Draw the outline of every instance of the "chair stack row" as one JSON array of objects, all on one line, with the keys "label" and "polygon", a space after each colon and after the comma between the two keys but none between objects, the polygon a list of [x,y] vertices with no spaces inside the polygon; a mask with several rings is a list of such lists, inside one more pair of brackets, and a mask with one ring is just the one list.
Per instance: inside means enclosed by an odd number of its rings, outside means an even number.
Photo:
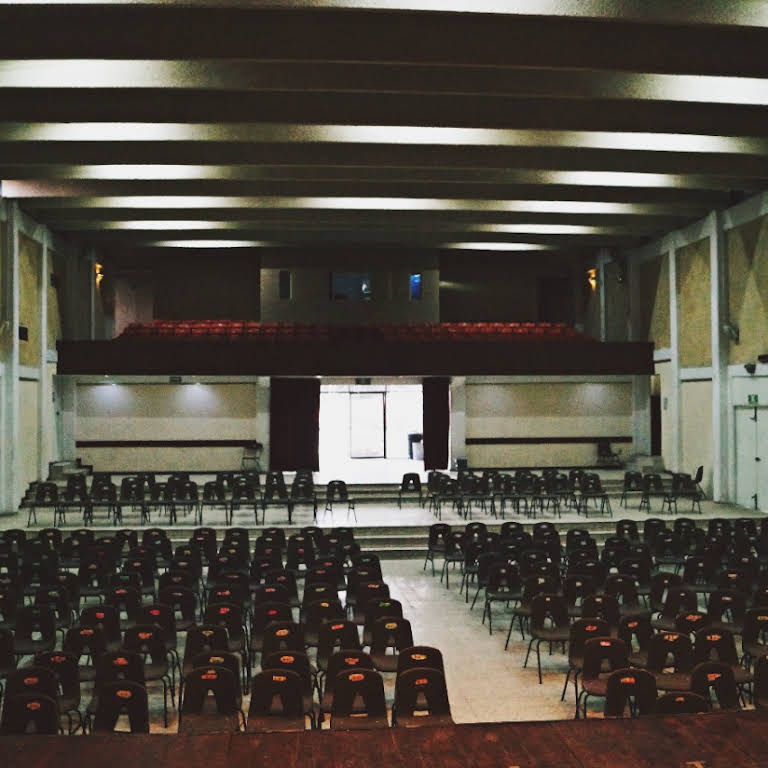
[{"label": "chair stack row", "polygon": [[591,513],[612,516],[611,500],[603,487],[599,474],[578,469],[570,470],[567,474],[554,468],[548,468],[538,474],[526,469],[520,469],[511,474],[487,469],[480,475],[468,470],[461,470],[455,479],[446,473],[434,470],[428,473],[427,493],[424,502],[438,519],[442,519],[443,505],[450,504],[452,510],[471,520],[473,511],[504,519],[508,508],[516,515],[534,518],[548,514],[560,517],[562,510],[573,510],[588,517]]},{"label": "chair stack row", "polygon": [[[382,674],[396,675],[391,717],[393,725],[451,720],[441,656],[437,649],[414,645],[409,621],[403,618],[401,603],[390,596],[377,555],[361,552],[351,527],[324,530],[310,525],[290,537],[280,527],[266,528],[252,544],[245,528],[228,528],[221,542],[213,528],[196,528],[188,542],[173,549],[165,529],[119,530],[112,536],[95,538],[91,529],[79,529],[66,538],[54,527],[32,537],[16,528],[0,535],[0,679],[7,679],[1,727],[8,732],[33,726],[39,732],[58,731],[61,715],[68,718],[68,731],[112,730],[121,714],[128,715],[131,730],[146,732],[149,727],[147,685],[162,684],[164,721],[167,728],[169,707],[179,705],[179,729],[186,732],[246,728],[242,697],[250,692],[249,730],[304,729],[306,717],[314,728],[329,716],[333,728],[389,726]],[[81,706],[81,683],[92,684],[90,702]]]},{"label": "chair stack row", "polygon": [[[476,520],[456,529],[440,522],[431,526],[424,567],[442,557],[441,578],[449,588],[451,570],[460,569],[460,589],[468,603],[470,586],[476,587],[472,606],[484,594],[483,624],[487,618],[492,633],[494,605],[504,604],[510,614],[505,649],[517,624],[521,640],[529,639],[524,664],[535,649],[541,683],[540,644],[568,646],[569,669],[562,696],[573,673],[577,717],[586,713],[586,699],[594,695],[606,696],[608,676],[603,671],[606,665],[615,670],[636,667],[650,671],[655,689],[682,696],[685,701],[689,693],[707,694],[708,702],[716,700],[721,708],[737,707],[762,694],[752,690],[757,662],[768,653],[768,520],[716,518],[700,529],[691,518],[678,517],[671,528],[660,518],[647,518],[641,535],[635,520],[618,520],[615,532],[600,548],[587,530],[570,529],[563,538],[553,523],[540,521],[528,532],[520,522],[505,522],[498,532],[490,532],[485,524]],[[619,679],[615,694],[627,687]],[[626,677],[648,680],[639,672]]]},{"label": "chair stack row", "polygon": [[[54,482],[31,482],[19,508],[27,510],[27,527],[37,522],[37,512],[51,510],[54,528],[68,524],[68,516],[77,515],[85,526],[93,524],[95,512],[104,512],[106,524],[122,525],[127,512],[137,516],[141,525],[152,525],[154,513],[168,525],[178,522],[179,517],[192,517],[197,525],[203,525],[204,510],[223,510],[226,525],[232,525],[235,513],[243,511],[253,514],[256,524],[266,524],[267,509],[277,506],[286,507],[290,524],[295,506],[304,504],[313,507],[313,519],[317,518],[318,497],[311,471],[297,471],[289,489],[281,471],[268,471],[262,488],[259,472],[252,471],[218,472],[215,479],[201,485],[190,479],[190,472],[174,472],[161,482],[152,471],[121,476],[119,487],[110,473],[95,472],[89,487],[87,476],[80,474],[67,477],[66,487],[61,488]],[[325,509],[332,512],[334,503],[343,503],[356,518],[355,505],[343,480],[333,480],[326,485]]]}]

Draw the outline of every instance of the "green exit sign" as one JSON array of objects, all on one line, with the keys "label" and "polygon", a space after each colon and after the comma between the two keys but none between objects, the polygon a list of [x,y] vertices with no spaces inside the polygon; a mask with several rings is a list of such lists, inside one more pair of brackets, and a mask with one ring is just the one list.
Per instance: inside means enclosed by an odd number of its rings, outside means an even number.
[{"label": "green exit sign", "polygon": [[758,404],[758,395],[756,394],[749,394],[748,397],[748,405],[753,406],[759,405]]}]

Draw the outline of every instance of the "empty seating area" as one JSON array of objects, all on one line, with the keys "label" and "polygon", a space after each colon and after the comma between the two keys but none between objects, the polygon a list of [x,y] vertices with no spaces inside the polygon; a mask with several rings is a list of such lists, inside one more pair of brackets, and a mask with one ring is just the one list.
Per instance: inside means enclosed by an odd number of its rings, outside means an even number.
[{"label": "empty seating area", "polygon": [[536,322],[470,322],[387,325],[322,325],[242,321],[234,320],[176,321],[158,319],[147,323],[135,323],[127,326],[120,338],[148,337],[153,338],[199,339],[203,338],[242,340],[270,343],[310,342],[315,344],[332,343],[338,341],[381,342],[468,341],[500,341],[589,340],[586,336],[564,323]]},{"label": "empty seating area", "polygon": [[759,694],[768,683],[768,615],[768,521],[752,518],[713,518],[698,525],[692,518],[678,517],[671,520],[650,517],[642,522],[622,518],[600,546],[587,528],[558,529],[552,520],[525,525],[518,521],[505,521],[497,532],[478,519],[456,526],[438,522],[432,525],[422,570],[459,596],[470,615],[477,608],[477,632],[503,633],[505,644],[496,646],[498,654],[514,654],[523,668],[530,667],[530,684],[542,684],[544,667],[549,695],[565,701],[569,696],[575,718],[732,710],[764,706]]},{"label": "empty seating area", "polygon": [[547,468],[538,473],[525,468],[511,472],[487,470],[479,474],[466,470],[460,470],[455,479],[445,472],[431,471],[428,476],[427,495],[423,500],[438,519],[442,517],[443,507],[447,505],[465,519],[472,519],[473,510],[503,520],[508,511],[511,515],[532,518],[549,514],[559,517],[567,510],[586,517],[592,514],[612,516],[612,509],[609,495],[603,487],[599,474],[575,468],[566,473],[554,468]]},{"label": "empty seating area", "polygon": [[[267,509],[284,508],[290,525],[295,507],[307,504],[313,511],[313,520],[317,518],[318,494],[310,472],[297,472],[289,487],[280,471],[266,472],[263,488],[258,471],[215,472],[215,478],[198,483],[190,478],[190,472],[173,472],[161,481],[153,471],[122,475],[113,479],[112,473],[96,472],[89,481],[85,474],[72,474],[61,487],[55,482],[34,482],[30,484],[19,507],[27,513],[27,526],[38,523],[38,513],[51,513],[50,525],[63,527],[77,517],[76,525],[106,524],[121,525],[128,516],[140,525],[164,524],[171,525],[180,521],[203,526],[204,515],[215,510],[223,512],[225,524],[232,525],[236,514],[240,522],[266,524]],[[335,481],[326,488],[326,511],[332,512],[333,501],[346,503],[349,512],[354,511],[354,500],[350,499],[343,481]]]},{"label": "empty seating area", "polygon": [[33,533],[13,528],[0,533],[0,680],[4,685],[0,731],[5,733],[110,732],[115,729],[149,733],[153,712],[151,701],[161,702],[164,729],[175,719],[182,734],[242,730],[265,732],[314,728],[349,729],[452,724],[441,651],[414,637],[402,603],[391,594],[378,556],[363,552],[349,527],[326,529],[310,526],[289,535],[280,527],[264,528],[253,542],[246,528],[228,527],[222,539],[209,526],[196,528],[187,542],[174,547],[165,528],[117,529],[113,535],[96,537],[90,528],[66,533],[52,527]]}]

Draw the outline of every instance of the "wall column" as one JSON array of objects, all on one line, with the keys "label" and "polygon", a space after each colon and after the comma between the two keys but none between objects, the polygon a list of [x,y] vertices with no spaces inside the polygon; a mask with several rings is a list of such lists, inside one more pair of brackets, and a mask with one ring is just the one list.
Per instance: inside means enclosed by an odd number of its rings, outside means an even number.
[{"label": "wall column", "polygon": [[670,395],[668,403],[668,418],[672,424],[671,437],[671,456],[664,458],[666,469],[673,472],[680,472],[682,447],[681,442],[681,406],[680,401],[681,389],[680,380],[678,300],[677,294],[676,264],[678,245],[676,237],[669,251],[670,322],[671,379],[670,386]]},{"label": "wall column", "polygon": [[638,375],[633,377],[632,384],[633,418],[633,445],[635,453],[646,456],[650,456],[651,452],[650,407],[650,375]]},{"label": "wall column", "polygon": [[20,320],[19,309],[19,214],[18,205],[14,202],[6,201],[6,237],[3,246],[4,259],[3,302],[6,308],[2,318],[7,324],[5,331],[11,344],[6,356],[4,374],[2,378],[2,391],[4,427],[2,446],[2,483],[0,487],[0,510],[10,513],[16,510],[23,492],[19,485],[20,470],[19,463],[19,348],[18,328]]},{"label": "wall column", "polygon": [[607,340],[606,296],[606,276],[605,267],[610,260],[610,251],[604,247],[598,250],[597,267],[598,273],[597,277],[598,283],[599,308],[600,332],[600,341],[603,342]]},{"label": "wall column", "polygon": [[75,376],[58,376],[57,381],[57,394],[59,403],[60,421],[61,432],[59,437],[61,454],[61,459],[74,461],[76,457],[76,416],[77,402],[76,393],[77,389]]},{"label": "wall column", "polygon": [[726,252],[722,216],[720,212],[714,211],[708,216],[710,252],[711,290],[710,310],[711,318],[712,382],[712,413],[713,501],[728,501],[730,457],[729,456],[728,423],[728,341],[722,329],[722,323],[728,319],[728,294]]},{"label": "wall column", "polygon": [[450,394],[450,441],[451,463],[455,467],[457,458],[467,458],[466,443],[466,377],[455,377],[451,379]]},{"label": "wall column", "polygon": [[38,477],[45,480],[48,476],[48,463],[51,459],[51,451],[50,438],[53,433],[54,426],[51,422],[50,416],[51,386],[47,368],[48,344],[48,297],[50,242],[50,234],[46,227],[43,233],[41,249],[39,292],[39,305],[40,309],[39,322],[40,363],[38,384],[39,394],[38,435],[39,455]]}]

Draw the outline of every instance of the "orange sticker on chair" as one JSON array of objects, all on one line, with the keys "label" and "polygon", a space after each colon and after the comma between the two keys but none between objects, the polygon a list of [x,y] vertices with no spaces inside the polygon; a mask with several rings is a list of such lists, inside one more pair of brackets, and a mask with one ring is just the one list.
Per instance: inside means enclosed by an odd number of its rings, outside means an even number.
[{"label": "orange sticker on chair", "polygon": [[65,656],[59,655],[55,655],[51,657],[50,656],[50,661],[54,663],[59,664],[63,663],[67,661],[67,657]]},{"label": "orange sticker on chair", "polygon": [[218,610],[218,611],[220,615],[224,615],[228,614],[230,611],[229,607],[224,606],[220,606]]},{"label": "orange sticker on chair", "polygon": [[425,654],[417,653],[413,653],[412,655],[411,653],[411,658],[416,661],[421,661],[426,660],[427,656]]},{"label": "orange sticker on chair", "polygon": [[113,661],[113,664],[117,666],[126,666],[130,663],[129,662],[127,658],[122,656],[118,656],[120,657],[116,657]]},{"label": "orange sticker on chair", "polygon": [[346,657],[344,660],[345,664],[349,666],[353,666],[359,663],[360,659],[353,657]]},{"label": "orange sticker on chair", "polygon": [[276,636],[281,637],[287,636],[290,632],[290,630],[288,629],[280,629],[275,632]]},{"label": "orange sticker on chair", "polygon": [[125,595],[127,594],[127,590],[124,588],[119,588],[115,590],[115,594],[120,595]]},{"label": "orange sticker on chair", "polygon": [[161,610],[157,609],[153,608],[154,609],[150,609],[149,613],[154,616],[159,616],[161,612],[159,611]]},{"label": "orange sticker on chair", "polygon": [[150,632],[139,632],[138,635],[139,639],[143,640],[147,640],[152,638],[152,633]]},{"label": "orange sticker on chair", "polygon": [[213,680],[217,679],[218,675],[216,671],[211,669],[201,675],[201,678],[207,680]]},{"label": "orange sticker on chair", "polygon": [[287,678],[285,675],[281,675],[273,674],[272,677],[272,681],[275,682],[280,682],[278,683],[286,682]]},{"label": "orange sticker on chair", "polygon": [[718,679],[722,676],[721,673],[717,672],[707,673],[707,681],[712,682]]},{"label": "orange sticker on chair", "polygon": [[214,634],[213,630],[202,630],[202,634],[206,637],[209,637],[213,635]]},{"label": "orange sticker on chair", "polygon": [[277,614],[279,612],[275,609],[270,609],[267,611],[267,615],[269,616],[273,616]]},{"label": "orange sticker on chair", "polygon": [[224,658],[220,656],[210,656],[209,659],[209,663],[214,664],[220,664],[224,662]]},{"label": "orange sticker on chair", "polygon": [[395,622],[388,622],[384,625],[387,630],[393,630],[397,628],[398,624]]},{"label": "orange sticker on chair", "polygon": [[360,673],[353,673],[349,675],[348,676],[348,680],[352,682],[358,682],[363,680],[364,679],[364,675]]},{"label": "orange sticker on chair", "polygon": [[429,682],[427,678],[419,678],[414,681],[415,686],[419,687],[423,687],[428,685],[428,681]]},{"label": "orange sticker on chair", "polygon": [[722,636],[718,634],[712,634],[706,636],[707,641],[712,642],[717,642],[721,640]]},{"label": "orange sticker on chair", "polygon": [[586,625],[585,630],[589,632],[593,632],[597,631],[598,627],[595,625]]},{"label": "orange sticker on chair", "polygon": [[94,634],[94,630],[91,628],[81,628],[79,634],[82,636],[90,636]]},{"label": "orange sticker on chair", "polygon": [[27,703],[26,708],[33,711],[40,710],[41,706],[40,702],[36,701],[32,701]]},{"label": "orange sticker on chair", "polygon": [[39,681],[39,677],[26,677],[28,678],[24,678],[23,683],[28,686],[37,685]]},{"label": "orange sticker on chair", "polygon": [[621,678],[620,683],[628,685],[632,685],[636,684],[636,678],[634,677],[623,677],[625,678]]},{"label": "orange sticker on chair", "polygon": [[700,614],[689,614],[685,617],[687,621],[694,622],[699,621],[703,619],[703,616]]},{"label": "orange sticker on chair", "polygon": [[295,663],[295,657],[291,655],[287,655],[285,656],[281,656],[280,659],[281,663],[287,664],[291,664]]},{"label": "orange sticker on chair", "polygon": [[116,691],[117,696],[123,699],[130,699],[133,695],[131,691],[126,689],[121,689]]}]

